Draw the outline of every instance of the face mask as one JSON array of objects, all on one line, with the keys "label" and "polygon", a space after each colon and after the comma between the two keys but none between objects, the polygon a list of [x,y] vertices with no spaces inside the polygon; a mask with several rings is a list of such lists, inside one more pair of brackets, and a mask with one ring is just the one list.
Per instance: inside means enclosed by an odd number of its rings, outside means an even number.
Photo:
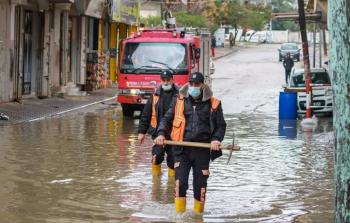
[{"label": "face mask", "polygon": [[189,95],[193,97],[194,98],[198,98],[196,97],[200,96],[201,92],[200,87],[192,87],[190,86],[188,90]]},{"label": "face mask", "polygon": [[172,89],[172,85],[170,84],[162,84],[162,89],[165,91],[170,91]]}]

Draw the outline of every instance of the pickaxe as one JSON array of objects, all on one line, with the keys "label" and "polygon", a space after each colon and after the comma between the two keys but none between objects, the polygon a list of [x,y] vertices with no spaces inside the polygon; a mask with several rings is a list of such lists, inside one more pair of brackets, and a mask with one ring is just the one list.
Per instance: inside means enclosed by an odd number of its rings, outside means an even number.
[{"label": "pickaxe", "polygon": [[[189,142],[183,141],[178,141],[164,140],[164,144],[166,145],[179,146],[185,146],[199,148],[206,148],[210,149],[211,148],[211,144],[209,143]],[[229,163],[232,156],[232,152],[234,151],[238,151],[240,150],[240,146],[234,144],[234,139],[235,137],[233,133],[233,141],[231,145],[220,145],[220,149],[225,150],[230,150],[229,158],[228,159],[227,164]]]}]

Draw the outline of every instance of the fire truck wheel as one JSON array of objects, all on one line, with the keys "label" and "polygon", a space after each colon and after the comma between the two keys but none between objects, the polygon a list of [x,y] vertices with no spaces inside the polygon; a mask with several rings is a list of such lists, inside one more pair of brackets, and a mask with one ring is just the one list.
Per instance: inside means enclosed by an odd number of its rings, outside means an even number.
[{"label": "fire truck wheel", "polygon": [[122,104],[122,108],[123,116],[128,117],[133,117],[134,111],[132,107],[128,105],[124,104]]}]

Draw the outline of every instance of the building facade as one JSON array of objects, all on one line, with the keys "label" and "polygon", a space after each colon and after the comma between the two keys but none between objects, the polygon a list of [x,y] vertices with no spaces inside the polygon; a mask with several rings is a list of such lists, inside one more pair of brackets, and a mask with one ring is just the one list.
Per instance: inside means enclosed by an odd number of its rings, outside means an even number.
[{"label": "building facade", "polygon": [[12,0],[0,0],[0,103],[31,97],[45,98],[62,93],[81,95],[82,92],[108,86],[116,80],[119,43],[131,33],[137,30],[139,7],[135,1],[123,0]]}]

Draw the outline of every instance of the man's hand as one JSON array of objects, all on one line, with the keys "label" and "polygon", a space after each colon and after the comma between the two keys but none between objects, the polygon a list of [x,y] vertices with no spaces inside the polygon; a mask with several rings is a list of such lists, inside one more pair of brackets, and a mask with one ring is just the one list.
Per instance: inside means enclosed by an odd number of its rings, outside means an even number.
[{"label": "man's hand", "polygon": [[160,135],[156,138],[155,138],[154,142],[155,144],[164,146],[164,142],[165,138],[163,135]]},{"label": "man's hand", "polygon": [[138,136],[138,140],[141,145],[143,143],[145,138],[145,134],[139,133]]},{"label": "man's hand", "polygon": [[214,151],[216,151],[220,150],[220,145],[221,145],[220,141],[216,140],[215,140],[211,142],[211,148],[210,149]]}]

